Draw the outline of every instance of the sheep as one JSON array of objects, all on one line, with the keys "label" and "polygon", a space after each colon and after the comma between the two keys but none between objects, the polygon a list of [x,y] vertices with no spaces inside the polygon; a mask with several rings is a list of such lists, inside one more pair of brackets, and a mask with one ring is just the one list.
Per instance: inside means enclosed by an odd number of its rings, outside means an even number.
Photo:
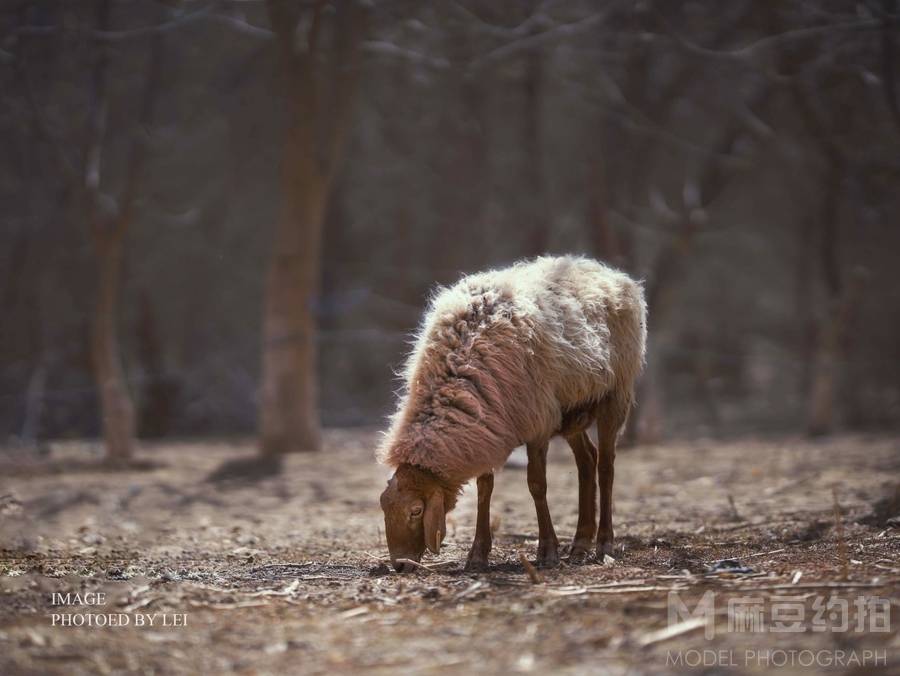
[{"label": "sheep", "polygon": [[[579,479],[579,518],[569,557],[574,564],[585,560],[596,539],[596,556],[601,559],[613,549],[611,502],[616,439],[634,401],[634,383],[644,364],[646,336],[646,307],[642,286],[623,273],[580,256],[544,256],[506,268],[465,276],[451,288],[441,289],[433,296],[403,373],[404,384],[396,411],[376,454],[380,462],[396,470],[380,498],[390,559],[399,573],[411,570],[427,549],[437,555],[446,532],[446,516],[454,507],[464,484],[476,477],[478,500],[475,536],[467,560],[467,570],[485,570],[491,545],[489,508],[495,469],[502,467],[514,447],[527,445],[527,483],[535,504],[539,531],[537,565],[552,566],[559,564],[559,547],[546,500],[546,458],[549,440],[556,434],[565,437],[575,455]],[[599,453],[585,430],[597,421]],[[596,519],[597,486],[600,493],[599,528]]]}]

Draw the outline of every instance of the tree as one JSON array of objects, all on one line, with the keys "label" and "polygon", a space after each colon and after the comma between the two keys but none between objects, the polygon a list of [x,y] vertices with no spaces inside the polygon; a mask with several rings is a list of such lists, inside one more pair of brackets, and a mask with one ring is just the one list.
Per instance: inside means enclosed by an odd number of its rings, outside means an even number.
[{"label": "tree", "polygon": [[[848,276],[841,265],[840,228],[843,214],[851,207],[847,187],[850,175],[867,176],[865,162],[853,157],[840,141],[851,129],[858,110],[850,102],[865,93],[853,90],[858,86],[834,62],[810,68],[822,49],[803,43],[793,48],[781,45],[776,53],[777,63],[798,119],[814,150],[810,170],[820,185],[817,198],[800,230],[813,254],[813,264],[805,263],[798,274],[805,275],[817,271],[826,300],[820,318],[811,320],[812,312],[806,309],[801,316],[802,328],[810,338],[804,380],[807,402],[806,433],[812,437],[831,433],[836,423],[836,399],[856,307],[862,294],[865,279],[860,268]],[[813,94],[814,90],[837,96],[830,107]],[[892,84],[884,83],[889,112],[894,102]],[[885,35],[883,47],[886,60],[892,49],[891,40]],[[777,27],[779,16],[771,9],[768,22]],[[892,78],[891,67],[885,63],[884,74]],[[810,280],[800,279],[800,290]],[[803,299],[811,303],[810,294],[805,292]],[[884,25],[886,31],[890,21],[886,18]]]},{"label": "tree", "polygon": [[[36,134],[52,151],[57,169],[88,227],[95,259],[96,281],[95,301],[90,323],[90,363],[98,397],[106,456],[109,461],[125,463],[129,461],[133,453],[135,430],[134,406],[123,373],[118,332],[118,304],[125,238],[134,220],[148,153],[146,133],[152,122],[161,79],[162,31],[153,31],[144,77],[137,118],[131,131],[122,186],[117,192],[108,178],[107,161],[110,94],[111,40],[116,34],[110,31],[112,0],[97,0],[94,30],[90,32],[90,53],[94,60],[89,72],[87,113],[83,128],[71,135],[84,134],[75,144],[72,138],[57,138],[58,134],[45,124],[43,112],[34,92],[24,58],[19,64],[25,95]],[[39,36],[63,35],[61,26],[49,24],[22,28]],[[71,161],[66,150],[71,144],[85,149],[80,161]]]},{"label": "tree", "polygon": [[863,275],[856,272],[848,277],[843,271],[839,254],[840,250],[839,231],[842,212],[846,202],[845,190],[850,160],[833,137],[805,88],[795,76],[791,83],[790,91],[803,123],[818,147],[825,165],[822,171],[820,208],[811,210],[813,225],[804,227],[806,232],[817,237],[817,268],[825,293],[826,301],[823,315],[814,328],[815,345],[812,352],[807,385],[807,433],[811,436],[821,436],[831,432],[835,424],[835,400],[842,363],[846,355],[847,339],[853,321],[853,310],[858,302],[863,289]]},{"label": "tree", "polygon": [[[151,124],[160,81],[162,52],[162,33],[156,32],[151,39],[151,49],[137,126],[132,140],[124,186],[118,199],[102,190],[104,144],[109,104],[109,55],[107,46],[101,45],[92,71],[88,143],[83,166],[83,194],[97,262],[97,294],[92,323],[91,353],[94,376],[100,399],[103,435],[108,459],[118,462],[126,462],[132,457],[135,434],[135,419],[134,406],[123,375],[117,326],[117,309],[125,237],[134,219],[139,189],[147,158],[146,131]],[[98,4],[97,27],[102,34],[110,29],[110,0],[101,0]]]},{"label": "tree", "polygon": [[526,51],[524,59],[524,72],[523,146],[526,152],[524,184],[528,198],[528,217],[526,224],[528,235],[526,249],[529,255],[541,255],[547,253],[550,238],[551,222],[543,176],[544,163],[543,154],[542,113],[541,109],[544,96],[543,51],[537,47]]},{"label": "tree", "polygon": [[[619,232],[610,220],[610,210],[627,211],[627,205],[640,203],[648,186],[648,174],[658,159],[654,156],[670,150],[671,141],[679,136],[672,119],[678,106],[690,100],[691,89],[714,76],[707,61],[696,57],[676,33],[663,5],[645,3],[640,9],[616,15],[614,44],[628,56],[622,69],[621,84],[609,79],[608,95],[618,114],[610,116],[604,107],[597,125],[599,142],[589,163],[586,211],[586,219],[592,251],[610,264],[635,272],[640,267],[635,259],[633,232]],[[709,138],[697,144],[703,155],[686,172],[693,175],[683,182],[681,209],[673,209],[666,203],[661,186],[650,186],[653,219],[659,221],[664,239],[645,271],[650,326],[647,371],[639,384],[638,405],[629,419],[626,442],[658,442],[663,434],[665,412],[664,391],[664,371],[659,354],[669,325],[680,280],[696,255],[697,240],[707,224],[713,203],[729,188],[737,173],[728,164],[740,166],[735,149],[747,130],[739,110],[746,117],[765,97],[767,89],[756,84],[731,105]],[[646,85],[658,57],[673,63],[671,52],[659,54],[641,44],[645,36],[660,31],[681,44],[687,54],[674,63],[669,78],[656,87]],[[749,21],[750,4],[737,4],[716,23],[709,42],[717,49],[728,43]],[[628,214],[629,221],[641,218],[636,214]],[[712,398],[707,397],[711,411],[715,410]]]},{"label": "tree", "polygon": [[[316,370],[316,331],[315,300],[320,287],[322,234],[326,206],[346,143],[353,100],[358,83],[361,55],[360,48],[367,18],[366,9],[351,0],[320,1],[309,5],[289,0],[268,0],[267,9],[276,41],[287,124],[281,160],[281,203],[266,281],[262,344],[263,378],[261,396],[260,441],[262,454],[275,455],[287,452],[319,450],[320,440]],[[326,19],[331,29],[328,36],[322,32]]]}]

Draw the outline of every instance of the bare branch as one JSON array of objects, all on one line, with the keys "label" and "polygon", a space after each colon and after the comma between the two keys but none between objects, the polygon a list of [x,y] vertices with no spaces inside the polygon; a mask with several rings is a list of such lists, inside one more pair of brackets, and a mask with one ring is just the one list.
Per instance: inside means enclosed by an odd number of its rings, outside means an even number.
[{"label": "bare branch", "polygon": [[[110,44],[117,44],[176,30],[203,21],[220,24],[244,35],[262,40],[271,40],[276,36],[272,30],[251,24],[239,17],[232,14],[214,11],[222,0],[216,0],[196,10],[157,24],[130,29],[112,30],[94,29],[87,31],[88,35],[98,42]],[[56,35],[62,30],[77,34],[85,32],[78,28],[64,29],[56,25],[45,26],[25,25],[17,28],[4,36],[0,43],[6,45],[20,37],[44,37]],[[15,58],[13,53],[0,49],[0,61],[10,61]]]},{"label": "bare branch", "polygon": [[[108,107],[108,78],[109,56],[106,50],[101,47],[91,74],[91,88],[88,138],[84,158],[83,185],[90,215],[90,223],[96,237],[102,237],[101,229],[104,225],[100,211],[101,196],[100,192],[102,151],[106,130]],[[98,6],[97,23],[99,30],[104,31],[108,30],[110,18],[110,0],[101,0]]]},{"label": "bare branch", "polygon": [[619,117],[620,124],[625,129],[662,140],[671,146],[693,154],[697,154],[716,159],[722,166],[733,169],[740,169],[747,168],[747,163],[741,158],[729,152],[720,152],[698,144],[672,132],[660,123],[652,119],[640,109],[625,98],[625,94],[616,82],[611,78],[603,74],[602,78],[612,101],[625,111]]},{"label": "bare branch", "polygon": [[244,35],[262,40],[272,40],[275,36],[274,32],[265,28],[251,24],[235,16],[219,13],[210,13],[205,17],[211,21],[226,26]]},{"label": "bare branch", "polygon": [[307,36],[307,49],[310,54],[315,54],[318,46],[318,38],[321,26],[321,17],[322,9],[328,0],[323,0],[314,4],[310,25]]},{"label": "bare branch", "polygon": [[362,43],[362,49],[369,53],[400,58],[421,65],[437,70],[445,70],[450,68],[451,64],[450,60],[443,57],[436,57],[405,48],[384,40],[369,40]]},{"label": "bare branch", "polygon": [[361,47],[368,25],[368,9],[353,0],[347,0],[339,5],[336,20],[336,36],[331,77],[333,88],[333,108],[330,115],[331,125],[326,152],[326,171],[330,179],[334,177],[348,134],[362,67]]},{"label": "bare branch", "polygon": [[471,25],[487,34],[498,37],[511,38],[519,36],[526,36],[534,33],[538,29],[543,27],[552,26],[552,22],[543,14],[551,3],[546,1],[538,4],[533,11],[524,21],[513,27],[498,26],[483,19],[472,10],[464,6],[459,2],[450,2],[449,5],[456,13],[469,21]]},{"label": "bare branch", "polygon": [[17,64],[17,70],[25,94],[25,98],[31,112],[31,121],[33,129],[37,137],[46,143],[53,154],[58,167],[65,176],[72,182],[79,180],[79,173],[74,163],[68,156],[65,149],[66,144],[55,138],[46,121],[37,100],[26,63],[21,59]]},{"label": "bare branch", "polygon": [[119,236],[128,228],[132,219],[140,183],[148,155],[147,135],[153,120],[156,100],[161,81],[163,50],[163,33],[158,33],[154,36],[151,48],[140,112],[134,135],[126,180],[121,202],[121,207],[116,226]]},{"label": "bare branch", "polygon": [[197,10],[158,24],[137,28],[120,30],[98,29],[91,31],[91,35],[100,42],[117,42],[155,35],[164,32],[174,30],[200,19],[207,18],[218,3],[212,2]]},{"label": "bare branch", "polygon": [[282,60],[285,65],[293,62],[295,54],[294,49],[295,34],[301,14],[302,7],[297,3],[293,3],[288,0],[267,0],[267,6],[270,23],[282,54]]},{"label": "bare branch", "polygon": [[557,25],[544,31],[522,37],[507,43],[474,60],[469,66],[469,72],[472,76],[478,71],[525,51],[537,48],[561,39],[570,38],[588,31],[603,22],[611,13],[619,3],[614,1],[602,11],[572,22]]},{"label": "bare branch", "polygon": [[790,91],[805,126],[814,140],[818,143],[826,158],[834,165],[841,165],[846,163],[848,154],[837,142],[829,131],[825,122],[812,101],[812,95],[802,83],[795,79],[791,84]]},{"label": "bare branch", "polygon": [[745,46],[729,50],[709,48],[699,45],[679,34],[664,17],[658,15],[661,23],[665,28],[667,36],[675,40],[677,44],[688,51],[702,56],[733,60],[749,60],[755,58],[768,50],[772,50],[788,42],[837,31],[848,31],[877,28],[880,24],[876,19],[865,19],[793,29],[767,36]]}]

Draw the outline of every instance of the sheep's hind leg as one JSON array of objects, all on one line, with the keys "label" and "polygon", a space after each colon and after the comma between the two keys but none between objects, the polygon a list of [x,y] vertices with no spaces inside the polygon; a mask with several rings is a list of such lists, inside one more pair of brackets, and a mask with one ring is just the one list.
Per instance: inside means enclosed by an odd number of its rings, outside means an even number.
[{"label": "sheep's hind leg", "polygon": [[569,563],[578,564],[583,563],[591,551],[597,528],[597,450],[585,431],[581,431],[566,437],[575,457],[578,472],[579,490],[579,501],[578,522],[568,559]]},{"label": "sheep's hind leg", "polygon": [[472,572],[488,570],[488,558],[492,544],[492,536],[490,522],[490,504],[494,481],[493,473],[487,473],[477,477],[477,507],[476,530],[475,535],[464,570]]},{"label": "sheep's hind leg", "polygon": [[612,493],[614,478],[614,465],[618,433],[627,418],[629,403],[616,397],[611,397],[604,400],[599,407],[597,419],[599,452],[597,469],[600,500],[600,512],[597,538],[596,553],[598,560],[602,562],[605,556],[613,554],[614,536],[612,521]]},{"label": "sheep's hind leg", "polygon": [[535,503],[539,532],[539,539],[537,557],[537,565],[543,567],[553,567],[559,564],[558,540],[554,530],[546,498],[546,459],[548,448],[548,441],[537,444],[527,443],[528,466],[527,471],[528,487]]}]

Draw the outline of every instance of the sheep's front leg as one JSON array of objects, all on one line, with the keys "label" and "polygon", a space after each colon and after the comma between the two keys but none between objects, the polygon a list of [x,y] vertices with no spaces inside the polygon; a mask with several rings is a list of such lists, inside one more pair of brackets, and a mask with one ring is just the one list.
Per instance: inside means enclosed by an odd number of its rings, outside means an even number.
[{"label": "sheep's front leg", "polygon": [[493,473],[487,473],[477,477],[477,512],[475,536],[470,550],[465,568],[466,571],[482,571],[488,569],[488,558],[492,544],[492,537],[490,523],[490,504],[494,481]]},{"label": "sheep's front leg", "polygon": [[559,564],[558,540],[553,527],[548,505],[546,499],[546,459],[548,448],[548,441],[537,444],[527,444],[527,451],[528,458],[527,477],[529,489],[534,501],[537,515],[539,535],[537,558],[537,565],[550,568]]}]

